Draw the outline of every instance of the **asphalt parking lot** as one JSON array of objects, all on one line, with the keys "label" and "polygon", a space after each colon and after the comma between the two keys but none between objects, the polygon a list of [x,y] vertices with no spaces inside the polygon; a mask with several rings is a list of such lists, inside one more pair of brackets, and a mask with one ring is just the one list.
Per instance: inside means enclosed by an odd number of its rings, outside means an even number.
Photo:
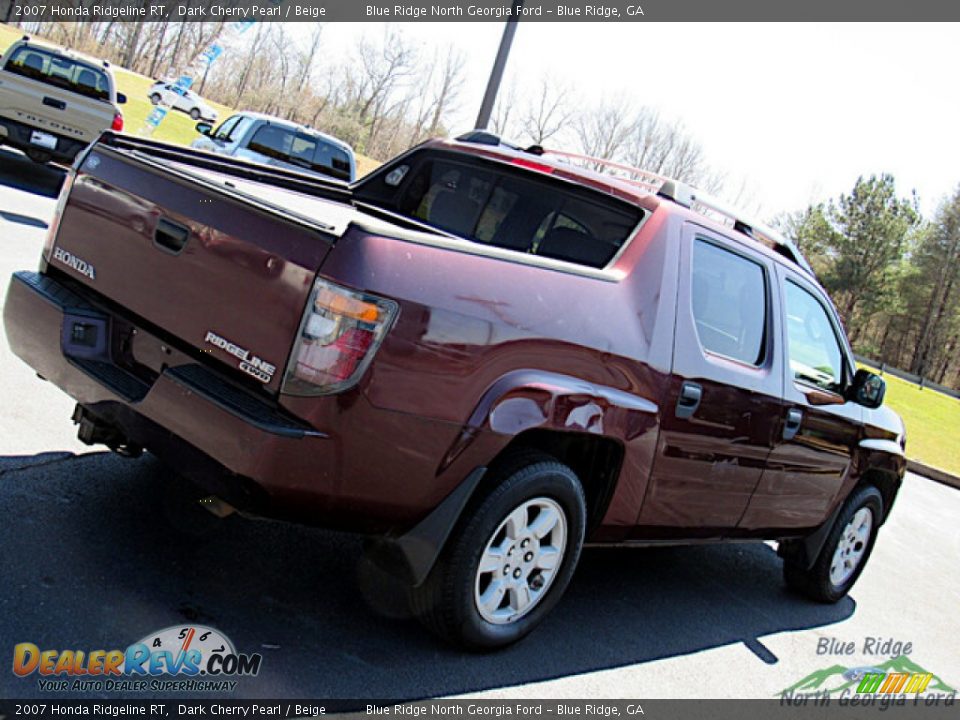
[{"label": "asphalt parking lot", "polygon": [[[850,596],[834,606],[815,605],[788,595],[781,581],[779,559],[763,544],[645,550],[587,549],[565,600],[532,637],[505,651],[484,655],[461,654],[437,643],[409,618],[374,613],[361,602],[363,579],[356,571],[361,542],[351,536],[235,517],[199,524],[170,511],[170,474],[154,458],[125,459],[82,445],[75,439],[70,399],[35,376],[0,342],[0,666],[7,668],[14,643],[31,642],[43,648],[123,648],[153,631],[185,623],[209,624],[229,636],[239,651],[263,653],[261,674],[239,683],[238,697],[419,698],[467,694],[517,698],[770,697],[814,672],[835,666],[880,665],[886,658],[862,652],[870,637],[911,643],[910,659],[954,688],[960,688],[960,574],[960,491],[910,475],[867,569]],[[12,151],[0,148],[0,284],[15,270],[36,267],[62,173],[34,165]],[[0,697],[38,697],[37,677],[24,679],[0,669]],[[833,638],[857,646],[852,656],[817,655],[818,646]]]}]

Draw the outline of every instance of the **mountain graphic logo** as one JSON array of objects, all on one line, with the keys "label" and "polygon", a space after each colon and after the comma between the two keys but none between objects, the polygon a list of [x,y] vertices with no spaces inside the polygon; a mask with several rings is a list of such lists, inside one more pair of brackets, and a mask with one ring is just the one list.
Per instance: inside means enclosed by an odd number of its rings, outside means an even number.
[{"label": "mountain graphic logo", "polygon": [[[874,666],[856,667],[849,668],[839,665],[835,665],[812,672],[791,686],[781,691],[778,696],[789,695],[797,693],[839,693],[845,690],[857,692],[868,676],[881,676],[902,675],[905,681],[908,677],[931,675],[930,680],[923,686],[926,692],[956,693],[955,689],[942,680],[939,676],[928,672],[903,654]],[[871,692],[878,692],[879,683],[870,683]],[[897,685],[897,691],[901,691],[904,683]]]}]

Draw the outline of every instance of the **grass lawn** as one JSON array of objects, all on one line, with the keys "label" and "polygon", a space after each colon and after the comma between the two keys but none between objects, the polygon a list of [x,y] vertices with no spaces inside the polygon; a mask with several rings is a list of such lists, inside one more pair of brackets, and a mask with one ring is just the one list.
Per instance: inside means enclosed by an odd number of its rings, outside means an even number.
[{"label": "grass lawn", "polygon": [[[153,107],[147,96],[148,89],[153,84],[153,80],[145,76],[114,66],[114,73],[119,91],[127,96],[128,102],[120,108],[124,117],[125,132],[132,134],[140,134]],[[195,129],[196,122],[187,115],[179,111],[171,110],[153,134],[151,139],[182,145],[188,145],[199,136]],[[22,36],[23,32],[0,22],[0,53],[5,52],[9,45]],[[382,164],[371,158],[358,154],[356,156],[358,177],[364,175]],[[219,112],[219,120],[225,120],[236,111],[233,108],[208,100],[208,104]]]},{"label": "grass lawn", "polygon": [[887,384],[886,402],[904,418],[907,435],[907,454],[909,458],[960,476],[960,400],[942,394],[929,389],[920,390],[918,386],[887,374],[883,377]]}]

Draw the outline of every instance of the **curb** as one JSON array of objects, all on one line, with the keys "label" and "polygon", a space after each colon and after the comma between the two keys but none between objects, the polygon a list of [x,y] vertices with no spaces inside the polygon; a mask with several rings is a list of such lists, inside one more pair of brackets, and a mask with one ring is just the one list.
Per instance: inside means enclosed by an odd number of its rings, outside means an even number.
[{"label": "curb", "polygon": [[908,470],[924,477],[960,490],[960,478],[938,469],[913,460],[907,460],[907,467]]}]

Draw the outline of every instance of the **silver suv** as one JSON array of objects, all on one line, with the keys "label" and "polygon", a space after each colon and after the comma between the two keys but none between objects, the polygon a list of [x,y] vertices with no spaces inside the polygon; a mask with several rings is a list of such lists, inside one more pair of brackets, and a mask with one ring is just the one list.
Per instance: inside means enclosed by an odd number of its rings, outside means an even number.
[{"label": "silver suv", "polygon": [[196,129],[203,136],[191,143],[194,148],[325,177],[352,182],[356,177],[356,163],[353,149],[342,141],[309,127],[276,117],[252,112],[243,112],[232,116],[214,129],[211,123],[197,122]]}]

